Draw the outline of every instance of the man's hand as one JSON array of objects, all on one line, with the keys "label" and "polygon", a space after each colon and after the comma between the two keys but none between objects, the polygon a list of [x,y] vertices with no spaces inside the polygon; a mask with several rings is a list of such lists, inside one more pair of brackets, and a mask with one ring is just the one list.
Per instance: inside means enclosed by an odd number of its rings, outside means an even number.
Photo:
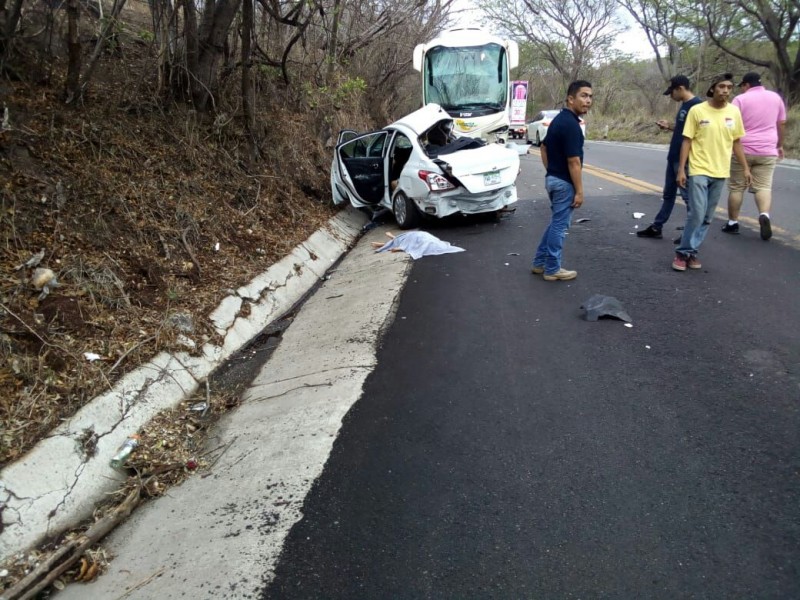
[{"label": "man's hand", "polygon": [[785,158],[784,150],[782,146],[781,146],[777,148],[778,154],[778,159],[781,160]]},{"label": "man's hand", "polygon": [[752,179],[751,172],[747,167],[744,171],[744,174],[745,186],[749,188],[752,183]]},{"label": "man's hand", "polygon": [[679,169],[679,173],[677,174],[676,181],[677,185],[681,188],[685,188],[686,187],[687,179],[685,171],[685,169]]},{"label": "man's hand", "polygon": [[581,192],[576,192],[574,198],[573,202],[571,205],[572,208],[579,208],[583,203],[584,198],[583,197],[583,193]]},{"label": "man's hand", "polygon": [[655,122],[660,129],[665,130],[669,130],[670,128],[670,123],[665,120],[662,119]]}]

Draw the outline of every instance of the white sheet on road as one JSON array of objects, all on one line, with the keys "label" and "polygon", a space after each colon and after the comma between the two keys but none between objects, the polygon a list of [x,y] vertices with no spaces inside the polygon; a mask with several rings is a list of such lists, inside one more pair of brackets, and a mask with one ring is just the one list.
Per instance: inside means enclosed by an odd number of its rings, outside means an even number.
[{"label": "white sheet on road", "polygon": [[448,242],[443,241],[429,233],[421,231],[411,231],[398,235],[376,250],[376,252],[383,252],[393,250],[401,250],[407,253],[415,260],[423,256],[430,255],[440,255],[450,253],[463,252],[465,249],[452,245]]}]

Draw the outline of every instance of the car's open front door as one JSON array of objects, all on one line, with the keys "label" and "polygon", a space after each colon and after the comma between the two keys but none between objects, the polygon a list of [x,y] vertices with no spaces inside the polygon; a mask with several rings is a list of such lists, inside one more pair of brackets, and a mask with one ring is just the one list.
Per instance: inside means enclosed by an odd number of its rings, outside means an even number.
[{"label": "car's open front door", "polygon": [[[337,146],[335,151],[338,164],[335,173],[334,185],[345,187],[353,205],[357,207],[366,206],[373,206],[379,204],[384,197],[387,188],[386,175],[386,154],[389,131],[379,131],[358,136],[342,143]],[[340,132],[340,140],[344,132]]]}]

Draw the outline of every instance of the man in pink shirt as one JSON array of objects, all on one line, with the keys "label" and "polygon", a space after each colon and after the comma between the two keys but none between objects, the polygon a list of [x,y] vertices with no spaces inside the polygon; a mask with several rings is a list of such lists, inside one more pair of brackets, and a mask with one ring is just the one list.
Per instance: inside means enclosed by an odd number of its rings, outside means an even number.
[{"label": "man in pink shirt", "polygon": [[[786,117],[786,110],[784,102],[778,94],[763,87],[759,73],[751,72],[744,75],[739,87],[742,92],[733,99],[732,104],[738,107],[741,113],[746,134],[741,141],[752,176],[752,183],[748,191],[754,194],[759,214],[760,236],[766,242],[772,235],[770,216],[772,179],[777,160],[783,157],[783,145]],[[732,162],[729,182],[728,213],[729,220],[722,230],[727,233],[739,234],[738,218],[746,187],[742,168],[734,158]]]}]

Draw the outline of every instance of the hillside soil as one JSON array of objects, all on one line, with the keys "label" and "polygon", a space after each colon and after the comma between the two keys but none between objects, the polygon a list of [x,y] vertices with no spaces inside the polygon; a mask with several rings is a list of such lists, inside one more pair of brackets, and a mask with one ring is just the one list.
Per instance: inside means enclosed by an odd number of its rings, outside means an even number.
[{"label": "hillside soil", "polygon": [[316,115],[275,108],[261,115],[271,126],[263,142],[261,160],[248,161],[238,115],[205,119],[177,103],[166,109],[151,101],[133,101],[123,90],[126,82],[109,78],[95,86],[83,105],[69,109],[61,100],[62,83],[54,76],[42,82],[5,81],[0,89],[0,100],[9,110],[0,139],[0,467],[22,456],[43,436],[127,372],[162,350],[185,349],[215,339],[207,316],[227,294],[276,262],[332,217],[328,179],[330,150],[308,133],[318,126]]}]

